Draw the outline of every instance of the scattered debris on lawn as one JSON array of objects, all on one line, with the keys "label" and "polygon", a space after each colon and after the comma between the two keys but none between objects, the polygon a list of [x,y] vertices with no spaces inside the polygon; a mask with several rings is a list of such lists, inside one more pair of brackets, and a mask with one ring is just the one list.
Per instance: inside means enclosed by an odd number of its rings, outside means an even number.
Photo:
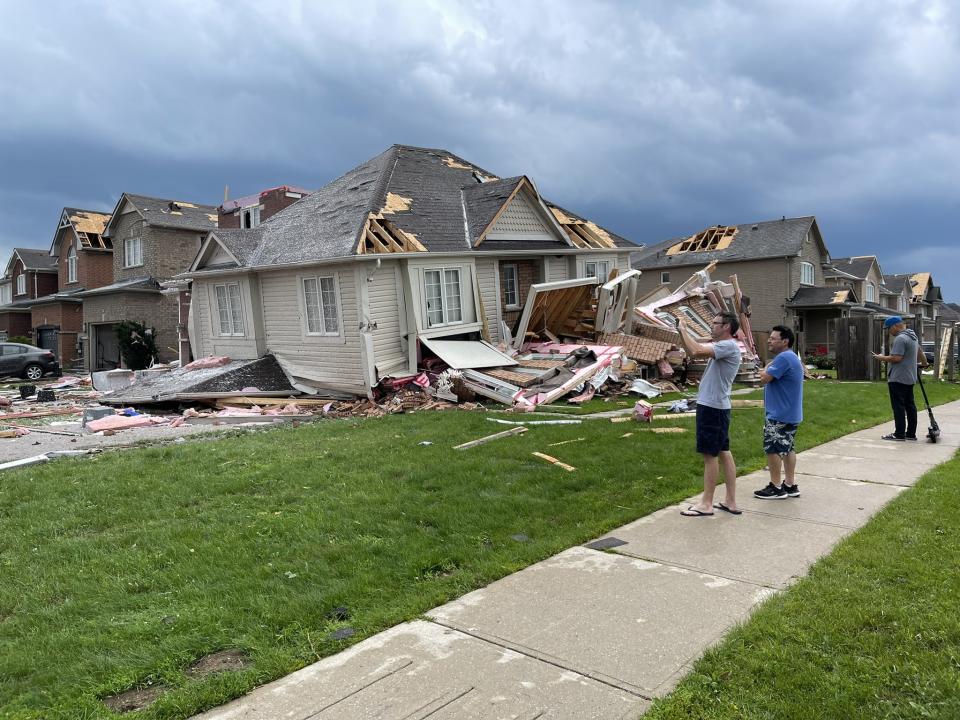
[{"label": "scattered debris on lawn", "polygon": [[494,440],[527,432],[528,428],[521,426],[510,428],[510,429],[480,438],[454,446],[453,449],[458,450],[462,450],[481,445]]},{"label": "scattered debris on lawn", "polygon": [[561,468],[571,472],[576,470],[576,468],[559,460],[552,456],[538,452],[534,452],[531,454],[537,457]]}]

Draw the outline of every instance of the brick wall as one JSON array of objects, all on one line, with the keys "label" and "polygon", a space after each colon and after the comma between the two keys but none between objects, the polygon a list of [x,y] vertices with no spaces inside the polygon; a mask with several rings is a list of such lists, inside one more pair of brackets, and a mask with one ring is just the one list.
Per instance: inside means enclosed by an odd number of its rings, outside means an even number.
[{"label": "brick wall", "polygon": [[0,311],[0,331],[6,331],[7,337],[18,336],[30,336],[31,328],[31,316],[30,312],[20,312]]},{"label": "brick wall", "polygon": [[[500,302],[503,309],[503,320],[510,328],[519,319],[531,285],[541,282],[541,262],[537,260],[506,260],[500,262]],[[507,265],[514,265],[517,269],[519,308],[514,310],[507,309],[503,280],[503,268]]]},{"label": "brick wall", "polygon": [[83,323],[88,335],[90,323],[116,323],[126,320],[141,322],[157,331],[155,337],[161,361],[165,362],[178,359],[178,298],[176,294],[168,295],[137,292],[135,293],[109,293],[85,298],[83,306]]},{"label": "brick wall", "polygon": [[69,250],[75,241],[71,236],[67,241],[60,244],[58,258],[58,281],[60,290],[67,290],[79,288],[91,289],[111,284],[113,280],[113,257],[111,252],[87,250],[80,247],[77,253],[77,280],[73,282],[68,282],[68,258]]},{"label": "brick wall", "polygon": [[[287,189],[282,187],[262,193],[259,198],[260,212],[260,221],[262,222],[294,203],[300,198],[286,197]],[[241,228],[242,208],[231,212],[218,211],[218,228]]]},{"label": "brick wall", "polygon": [[[21,260],[17,259],[11,271],[11,283],[12,301],[32,299],[57,292],[58,277],[56,273],[50,272],[37,272],[33,270],[24,270]],[[21,274],[25,274],[25,294],[17,294],[17,277]]]},{"label": "brick wall", "polygon": [[82,304],[74,302],[58,302],[34,306],[31,310],[31,336],[35,345],[39,336],[39,329],[52,327],[57,329],[57,344],[55,351],[62,367],[67,368],[72,365],[77,357],[77,336],[83,326],[83,317]]},{"label": "brick wall", "polygon": [[[200,247],[202,233],[194,230],[183,230],[153,227],[144,224],[137,213],[127,213],[118,222],[113,235],[113,282],[140,277],[149,276],[162,280],[168,279],[188,268]],[[124,268],[124,242],[128,237],[142,237],[143,265]]]}]

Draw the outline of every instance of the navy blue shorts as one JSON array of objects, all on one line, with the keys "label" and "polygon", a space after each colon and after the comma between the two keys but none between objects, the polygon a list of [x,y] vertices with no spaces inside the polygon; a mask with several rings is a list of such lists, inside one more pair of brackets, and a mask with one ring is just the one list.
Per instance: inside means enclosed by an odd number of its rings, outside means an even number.
[{"label": "navy blue shorts", "polygon": [[696,448],[698,453],[718,456],[720,452],[729,450],[729,428],[731,411],[727,409],[718,409],[698,404],[696,408]]}]

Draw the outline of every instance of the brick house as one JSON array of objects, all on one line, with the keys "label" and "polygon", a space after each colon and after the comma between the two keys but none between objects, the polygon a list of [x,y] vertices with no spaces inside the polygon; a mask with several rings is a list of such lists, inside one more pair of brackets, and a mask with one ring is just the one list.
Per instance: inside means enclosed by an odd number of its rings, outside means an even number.
[{"label": "brick house", "polygon": [[6,267],[2,287],[9,287],[9,298],[3,297],[7,302],[0,307],[0,337],[26,336],[31,337],[34,343],[47,349],[55,350],[55,337],[53,333],[43,333],[38,337],[32,337],[32,327],[31,306],[36,298],[57,292],[57,262],[46,250],[26,248],[14,248]]},{"label": "brick house", "polygon": [[911,295],[909,302],[909,312],[921,319],[922,335],[923,342],[934,342],[936,318],[941,314],[944,303],[940,287],[936,285],[930,272],[911,273],[886,276],[895,284],[905,282],[909,284]]},{"label": "brick house", "polygon": [[179,300],[175,291],[164,293],[160,284],[189,267],[207,233],[217,226],[217,207],[123,193],[102,235],[112,243],[112,283],[77,293],[83,300],[84,353],[87,368],[92,371],[116,368],[121,362],[115,331],[117,324],[125,320],[137,321],[155,329],[160,361],[169,361],[179,357]]},{"label": "brick house", "polygon": [[638,294],[652,292],[661,286],[684,281],[692,273],[714,261],[718,263],[711,276],[724,279],[735,274],[742,291],[750,297],[751,325],[755,331],[766,331],[778,323],[795,328],[799,334],[798,351],[803,352],[803,343],[820,345],[828,341],[827,321],[849,314],[861,303],[853,290],[839,293],[825,284],[824,270],[829,264],[830,256],[815,216],[807,216],[730,226],[715,226],[692,235],[676,238],[650,246],[632,255],[632,267],[642,272],[638,285]]},{"label": "brick house", "polygon": [[218,228],[256,228],[263,221],[308,195],[311,191],[291,186],[284,185],[264,190],[258,193],[231,200],[226,200],[218,209]]},{"label": "brick house", "polygon": [[111,241],[102,235],[110,217],[107,213],[71,208],[64,208],[48,254],[57,262],[57,292],[38,298],[30,307],[33,338],[49,338],[53,345],[50,349],[56,354],[62,367],[66,369],[83,362],[81,338],[83,330],[83,300],[78,294],[84,290],[107,285],[112,282],[113,265]]}]

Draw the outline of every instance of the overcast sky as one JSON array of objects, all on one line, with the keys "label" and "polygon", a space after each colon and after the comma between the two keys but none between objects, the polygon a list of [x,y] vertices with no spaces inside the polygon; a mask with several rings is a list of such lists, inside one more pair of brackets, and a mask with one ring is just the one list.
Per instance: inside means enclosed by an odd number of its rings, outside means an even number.
[{"label": "overcast sky", "polygon": [[816,214],[832,256],[878,254],[884,273],[931,271],[948,301],[960,301],[960,245],[954,236],[960,215],[960,9],[946,0],[691,2],[366,1],[260,2],[192,0],[31,2],[0,0],[0,251],[6,260],[12,247],[49,247],[63,206],[111,210],[122,191],[219,205],[227,184],[232,198],[282,183],[316,188],[395,143],[445,148],[501,176],[529,175],[543,195],[639,243],[651,244],[717,224],[738,224],[789,216]]}]

